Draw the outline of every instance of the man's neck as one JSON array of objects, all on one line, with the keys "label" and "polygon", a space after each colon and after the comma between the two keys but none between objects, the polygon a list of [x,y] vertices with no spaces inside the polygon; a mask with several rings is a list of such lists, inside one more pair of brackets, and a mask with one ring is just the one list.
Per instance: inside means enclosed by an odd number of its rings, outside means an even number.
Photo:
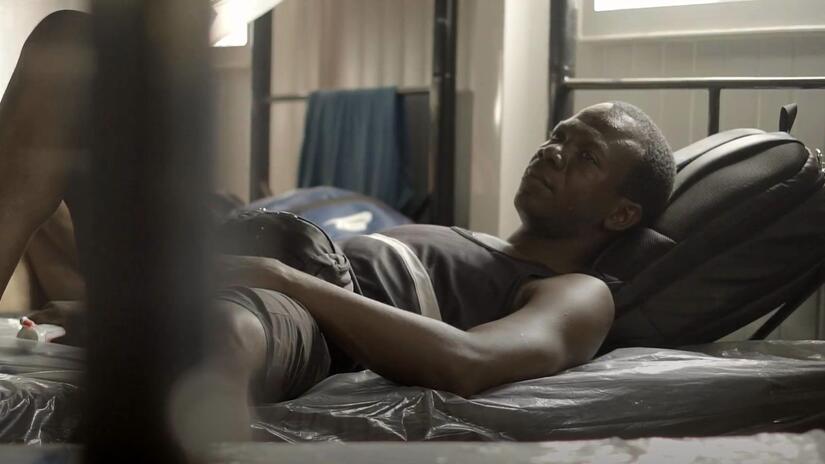
[{"label": "man's neck", "polygon": [[581,271],[587,268],[605,243],[605,239],[597,239],[587,240],[580,236],[564,238],[550,238],[533,233],[522,225],[508,239],[513,254],[529,260],[539,262],[559,273],[568,273]]}]

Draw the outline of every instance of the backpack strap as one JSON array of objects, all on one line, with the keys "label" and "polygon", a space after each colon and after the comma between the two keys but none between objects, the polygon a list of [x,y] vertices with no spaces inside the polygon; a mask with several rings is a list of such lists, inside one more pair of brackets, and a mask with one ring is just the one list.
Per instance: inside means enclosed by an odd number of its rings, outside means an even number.
[{"label": "backpack strap", "polygon": [[796,103],[791,103],[781,107],[780,114],[779,127],[779,131],[790,133],[794,123],[797,115],[797,111],[798,107]]}]

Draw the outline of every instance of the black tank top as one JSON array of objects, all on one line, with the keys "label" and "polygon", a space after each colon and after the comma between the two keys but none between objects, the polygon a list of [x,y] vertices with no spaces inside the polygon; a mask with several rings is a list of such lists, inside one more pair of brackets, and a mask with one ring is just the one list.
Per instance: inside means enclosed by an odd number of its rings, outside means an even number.
[{"label": "black tank top", "polygon": [[[513,257],[482,242],[471,232],[460,228],[429,225],[407,225],[384,230],[381,234],[404,244],[421,261],[431,282],[442,321],[464,330],[501,318],[513,312],[518,290],[528,281],[557,275],[554,271],[540,264]],[[367,296],[397,307],[419,313],[409,272],[387,242],[366,235],[347,240],[341,245],[350,260],[363,292]]]}]

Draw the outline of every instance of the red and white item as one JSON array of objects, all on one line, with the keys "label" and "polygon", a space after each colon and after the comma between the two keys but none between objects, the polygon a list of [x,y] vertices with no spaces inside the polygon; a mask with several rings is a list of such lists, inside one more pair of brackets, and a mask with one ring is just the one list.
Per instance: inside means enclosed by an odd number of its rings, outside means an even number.
[{"label": "red and white item", "polygon": [[50,324],[37,324],[27,317],[21,317],[20,320],[21,329],[17,334],[17,338],[26,339],[42,342],[49,342],[66,334],[65,329],[61,326]]}]

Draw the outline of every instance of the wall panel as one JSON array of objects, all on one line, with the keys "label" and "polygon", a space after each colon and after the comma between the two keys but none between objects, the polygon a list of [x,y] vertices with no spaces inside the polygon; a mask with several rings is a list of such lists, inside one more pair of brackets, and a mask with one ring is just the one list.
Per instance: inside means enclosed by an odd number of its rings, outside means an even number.
[{"label": "wall panel", "polygon": [[[433,1],[428,0],[285,0],[274,9],[272,90],[276,94],[308,93],[316,90],[378,87],[383,86],[416,87],[430,85],[432,53]],[[270,179],[273,192],[278,193],[295,188],[300,147],[303,136],[305,106],[303,102],[272,104]]]}]

